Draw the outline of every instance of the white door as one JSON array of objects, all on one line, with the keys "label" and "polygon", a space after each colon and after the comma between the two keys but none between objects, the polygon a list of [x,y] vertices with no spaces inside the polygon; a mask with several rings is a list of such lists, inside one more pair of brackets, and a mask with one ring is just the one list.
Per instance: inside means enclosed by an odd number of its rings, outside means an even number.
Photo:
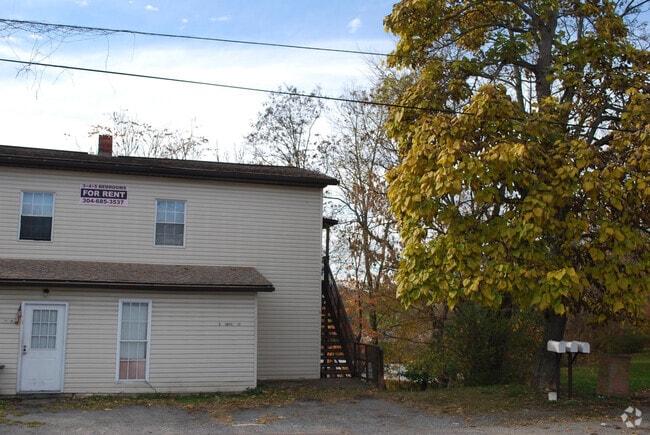
[{"label": "white door", "polygon": [[62,303],[37,303],[25,302],[23,306],[23,314],[22,335],[20,354],[20,370],[18,388],[18,392],[62,392],[63,384],[67,306]]}]

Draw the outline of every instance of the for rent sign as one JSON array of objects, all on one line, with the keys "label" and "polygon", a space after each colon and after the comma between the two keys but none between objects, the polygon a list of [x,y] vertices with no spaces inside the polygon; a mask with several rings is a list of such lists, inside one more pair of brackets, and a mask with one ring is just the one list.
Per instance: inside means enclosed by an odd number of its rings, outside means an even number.
[{"label": "for rent sign", "polygon": [[127,186],[122,185],[100,184],[81,184],[80,193],[80,204],[91,205],[124,206],[128,206],[128,191]]}]

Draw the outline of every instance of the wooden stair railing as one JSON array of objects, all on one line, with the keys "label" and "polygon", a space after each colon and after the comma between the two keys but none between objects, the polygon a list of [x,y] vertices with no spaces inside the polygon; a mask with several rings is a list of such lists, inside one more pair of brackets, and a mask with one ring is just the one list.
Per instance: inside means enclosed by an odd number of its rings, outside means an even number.
[{"label": "wooden stair railing", "polygon": [[355,346],[356,342],[349,319],[328,262],[328,258],[324,256],[323,261],[321,331],[321,377],[358,377],[355,367]]}]

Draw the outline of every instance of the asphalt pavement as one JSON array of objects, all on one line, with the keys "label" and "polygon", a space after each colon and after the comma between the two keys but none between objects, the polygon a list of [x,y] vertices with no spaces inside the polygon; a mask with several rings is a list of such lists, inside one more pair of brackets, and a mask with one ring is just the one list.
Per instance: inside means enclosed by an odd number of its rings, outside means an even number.
[{"label": "asphalt pavement", "polygon": [[411,408],[386,400],[374,398],[358,398],[350,401],[326,404],[316,400],[299,400],[289,406],[234,411],[227,422],[216,418],[206,412],[156,406],[134,406],[110,408],[99,410],[72,409],[52,410],[47,401],[22,401],[16,404],[13,410],[5,412],[5,419],[0,421],[0,433],[13,434],[252,434],[463,434],[535,434],[558,433],[584,434],[633,433],[650,433],[650,429],[641,427],[631,432],[622,425],[620,419],[608,421],[557,421],[550,415],[526,416],[519,414],[510,420],[502,415],[485,415],[472,418],[431,414],[419,409]]}]

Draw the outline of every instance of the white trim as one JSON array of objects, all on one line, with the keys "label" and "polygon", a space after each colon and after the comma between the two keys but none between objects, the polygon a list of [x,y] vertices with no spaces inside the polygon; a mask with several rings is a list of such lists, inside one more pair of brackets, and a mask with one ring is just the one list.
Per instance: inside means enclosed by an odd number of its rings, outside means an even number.
[{"label": "white trim", "polygon": [[[115,379],[116,383],[149,383],[150,360],[151,336],[152,312],[152,300],[148,299],[130,299],[124,298],[118,301],[117,337],[116,354]],[[120,355],[122,312],[123,303],[144,303],[148,304],[148,311],[146,355],[145,379],[119,379],[120,363]]]},{"label": "white trim", "polygon": [[253,367],[253,380],[255,383],[255,387],[257,387],[258,371],[258,353],[259,355],[258,346],[258,310],[259,292],[255,292],[254,299],[254,314],[253,323],[254,339],[253,337],[255,351],[253,357],[254,362]]},{"label": "white trim", "polygon": [[64,312],[62,318],[62,342],[61,347],[62,357],[61,374],[60,372],[61,388],[57,391],[51,391],[54,392],[63,392],[65,385],[65,374],[66,358],[67,354],[66,350],[67,336],[67,332],[68,302],[40,301],[22,301],[20,308],[23,316],[21,321],[20,328],[18,346],[18,360],[16,378],[16,390],[18,393],[22,392],[20,383],[22,370],[22,351],[23,341],[25,337],[25,326],[24,317],[27,305],[35,305],[58,306],[63,308]]}]

